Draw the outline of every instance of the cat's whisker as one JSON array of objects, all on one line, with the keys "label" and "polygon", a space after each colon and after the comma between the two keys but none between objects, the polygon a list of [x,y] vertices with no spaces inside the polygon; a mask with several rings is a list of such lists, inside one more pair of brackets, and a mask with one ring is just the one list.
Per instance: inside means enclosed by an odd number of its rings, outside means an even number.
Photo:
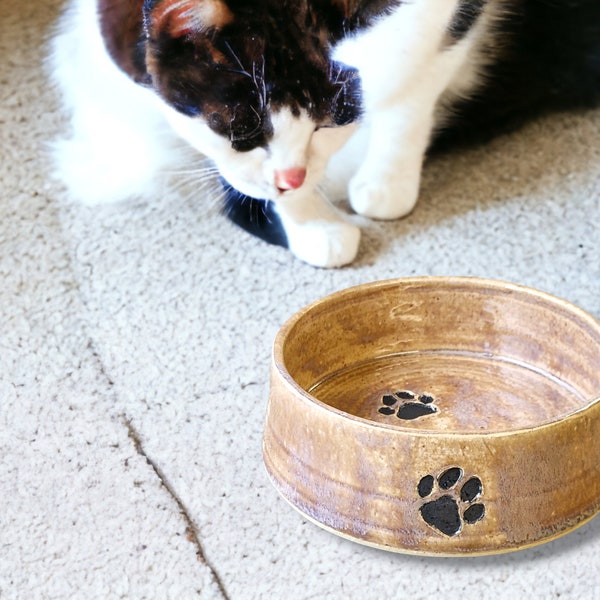
[{"label": "cat's whisker", "polygon": [[226,194],[220,182],[216,180],[203,182],[205,183],[199,187],[189,186],[184,186],[178,192],[184,200],[201,204],[204,212],[208,210],[216,209],[220,209]]},{"label": "cat's whisker", "polygon": [[219,169],[214,166],[212,167],[204,167],[184,169],[178,169],[166,170],[165,173],[172,175],[215,175],[219,173]]},{"label": "cat's whisker", "polygon": [[215,178],[219,173],[218,169],[213,169],[203,168],[201,169],[185,169],[179,170],[167,171],[165,172],[174,177],[189,178],[191,179],[196,178],[200,179],[211,178]]},{"label": "cat's whisker", "polygon": [[226,67],[221,67],[220,71],[224,72],[242,75],[247,77],[251,76],[250,75],[247,71],[238,69],[234,69]]},{"label": "cat's whisker", "polygon": [[178,169],[168,169],[164,171],[170,174],[187,173],[198,172],[196,171],[206,172],[211,171],[218,172],[218,168],[215,164],[213,160],[209,158],[199,158],[196,156],[191,163],[184,168]]},{"label": "cat's whisker", "polygon": [[175,191],[190,190],[191,193],[197,193],[203,191],[211,186],[217,187],[221,184],[214,178],[206,178],[204,179],[184,179],[176,181],[172,186]]},{"label": "cat's whisker", "polygon": [[270,225],[273,224],[273,220],[271,219],[267,210],[268,207],[271,202],[271,200],[267,200],[261,203],[261,209],[263,214],[267,221]]},{"label": "cat's whisker", "polygon": [[230,212],[230,209],[224,210],[225,200],[227,193],[223,188],[215,189],[213,193],[206,195],[205,200],[207,202],[204,206],[204,209],[209,211],[214,210],[223,213],[227,216]]},{"label": "cat's whisker", "polygon": [[328,204],[330,206],[335,208],[335,204],[334,203],[326,193],[321,185],[317,185],[315,189],[316,193],[320,196],[324,203]]},{"label": "cat's whisker", "polygon": [[212,167],[205,168],[182,170],[169,173],[170,185],[171,189],[177,192],[191,195],[193,193],[201,193],[210,186],[217,187],[221,185],[218,177],[219,173],[217,169]]},{"label": "cat's whisker", "polygon": [[240,69],[240,74],[252,78],[252,76],[244,66],[240,59],[233,49],[228,41],[225,41],[225,45],[228,49],[231,55],[234,59],[238,65]]},{"label": "cat's whisker", "polygon": [[265,71],[265,59],[262,55],[261,60],[260,75],[257,74],[256,61],[253,62],[252,69],[252,78],[258,93],[258,95],[260,102],[260,108],[262,111],[267,104],[267,92],[264,73]]}]

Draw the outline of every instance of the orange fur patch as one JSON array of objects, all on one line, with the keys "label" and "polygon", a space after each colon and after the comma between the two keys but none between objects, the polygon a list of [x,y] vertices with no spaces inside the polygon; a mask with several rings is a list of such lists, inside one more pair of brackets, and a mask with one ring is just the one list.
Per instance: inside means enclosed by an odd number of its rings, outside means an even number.
[{"label": "orange fur patch", "polygon": [[166,0],[159,3],[152,13],[152,25],[154,30],[166,30],[174,37],[178,37],[214,27],[220,28],[233,21],[233,15],[225,4],[220,0]]}]

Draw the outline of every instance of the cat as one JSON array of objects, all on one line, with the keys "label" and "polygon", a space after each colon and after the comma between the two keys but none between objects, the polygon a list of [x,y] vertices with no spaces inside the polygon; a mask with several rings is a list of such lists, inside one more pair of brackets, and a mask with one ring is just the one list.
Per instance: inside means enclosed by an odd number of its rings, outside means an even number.
[{"label": "cat", "polygon": [[598,106],[600,95],[600,1],[590,0],[73,0],[63,15],[53,40],[52,70],[72,119],[72,135],[54,144],[57,170],[73,196],[90,203],[155,193],[158,174],[178,169],[183,140],[198,153],[198,174],[203,173],[202,156],[212,161],[206,172],[223,183],[225,211],[233,221],[268,242],[288,247],[299,259],[318,267],[338,267],[353,262],[359,248],[360,229],[334,205],[345,198],[357,214],[376,219],[397,219],[411,212],[417,200],[424,157],[433,148],[480,139],[515,126],[539,110]]}]

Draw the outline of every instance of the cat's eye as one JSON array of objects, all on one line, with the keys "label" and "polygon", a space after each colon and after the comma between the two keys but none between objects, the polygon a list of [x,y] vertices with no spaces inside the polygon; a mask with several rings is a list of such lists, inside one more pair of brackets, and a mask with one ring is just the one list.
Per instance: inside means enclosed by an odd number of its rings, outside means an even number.
[{"label": "cat's eye", "polygon": [[336,125],[332,123],[322,123],[324,124],[319,124],[315,126],[314,131],[316,132],[323,129],[331,129],[336,127]]}]

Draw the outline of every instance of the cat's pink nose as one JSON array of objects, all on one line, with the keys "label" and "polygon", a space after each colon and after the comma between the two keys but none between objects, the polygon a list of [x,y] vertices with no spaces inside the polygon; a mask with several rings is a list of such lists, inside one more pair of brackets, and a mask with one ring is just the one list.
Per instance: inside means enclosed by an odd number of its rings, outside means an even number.
[{"label": "cat's pink nose", "polygon": [[284,191],[296,189],[302,185],[306,177],[306,169],[298,167],[288,168],[289,169],[276,170],[274,174],[275,184],[279,191],[283,192]]}]

